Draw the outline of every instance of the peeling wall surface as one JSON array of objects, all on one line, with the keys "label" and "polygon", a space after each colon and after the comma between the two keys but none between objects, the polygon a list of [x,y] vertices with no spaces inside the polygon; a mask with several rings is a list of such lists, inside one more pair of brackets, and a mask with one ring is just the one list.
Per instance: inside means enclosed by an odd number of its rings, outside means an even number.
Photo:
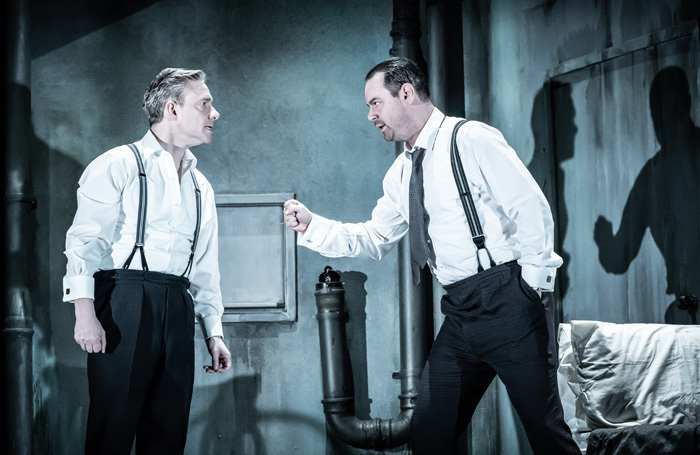
[{"label": "peeling wall surface", "polygon": [[[88,406],[86,355],[73,340],[73,306],[61,302],[65,235],[76,208],[75,192],[81,172],[92,159],[112,147],[141,139],[149,126],[140,101],[151,79],[164,67],[201,68],[220,114],[212,143],[192,149],[217,194],[292,193],[313,211],[330,218],[351,222],[366,221],[381,193],[381,180],[395,157],[395,144],[386,142],[367,119],[363,76],[373,65],[389,57],[392,4],[390,0],[320,1],[170,0],[105,4],[73,0],[60,10],[47,1],[33,1],[33,56],[31,77],[33,193],[37,199],[33,294],[35,445],[36,454],[81,454]],[[465,86],[487,87],[489,92],[464,98],[481,100],[484,120],[499,128],[542,186],[556,215],[558,244],[566,261],[555,290],[563,319],[597,319],[615,322],[690,322],[687,313],[669,312],[681,294],[695,293],[700,269],[690,259],[699,257],[698,212],[699,88],[697,25],[700,9],[696,0],[612,0],[606,1],[466,0],[465,14],[479,14],[463,23],[482,25],[487,77]],[[346,291],[348,343],[355,382],[357,417],[389,419],[399,412],[400,383],[391,374],[399,370],[398,271],[396,249],[380,261],[325,258],[304,248],[297,249],[297,321],[284,323],[231,323],[224,326],[225,341],[234,357],[231,372],[214,376],[197,369],[186,454],[339,454],[382,453],[349,448],[327,432],[324,416],[314,285],[326,264],[341,272]],[[474,433],[464,454],[531,454],[516,415],[511,411],[505,390],[498,390],[498,417],[489,431]],[[689,23],[690,33],[679,40],[567,72],[561,65],[595,57],[606,48],[636,49],[630,42]],[[661,69],[678,66],[689,85],[687,96],[677,90],[678,72],[660,81],[663,100],[675,92],[674,102],[651,107],[652,86]],[[644,219],[645,191],[667,192],[682,171],[685,185],[670,196],[671,205],[654,198],[661,225]],[[200,368],[209,360],[201,333],[196,334],[196,365]],[[681,211],[691,229],[679,230]],[[405,445],[385,453],[411,453]],[[672,109],[689,101],[688,112]]]}]

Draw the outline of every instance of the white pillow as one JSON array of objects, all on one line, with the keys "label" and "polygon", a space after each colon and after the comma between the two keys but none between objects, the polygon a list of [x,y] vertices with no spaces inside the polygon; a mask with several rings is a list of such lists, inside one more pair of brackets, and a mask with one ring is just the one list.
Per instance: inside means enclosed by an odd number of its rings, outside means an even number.
[{"label": "white pillow", "polygon": [[559,331],[557,336],[559,351],[559,360],[557,372],[558,388],[563,410],[565,421],[572,431],[572,435],[574,440],[584,454],[587,446],[587,432],[591,431],[587,426],[585,420],[585,416],[578,402],[578,398],[580,394],[580,389],[575,358],[573,352],[570,336],[571,332],[571,325],[565,323],[559,325]]},{"label": "white pillow", "polygon": [[[700,421],[700,326],[655,324],[620,324],[592,321],[571,321],[571,348],[575,363],[577,379],[568,384],[576,398],[577,419],[585,421],[585,427],[592,429],[629,426],[640,424],[663,424],[696,423]],[[577,425],[580,431],[584,425],[579,421]]]}]

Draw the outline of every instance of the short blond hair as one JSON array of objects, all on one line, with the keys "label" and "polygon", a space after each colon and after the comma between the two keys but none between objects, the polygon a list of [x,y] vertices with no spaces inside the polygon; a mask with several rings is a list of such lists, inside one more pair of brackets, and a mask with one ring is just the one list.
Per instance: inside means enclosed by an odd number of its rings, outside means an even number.
[{"label": "short blond hair", "polygon": [[165,68],[153,79],[143,97],[143,108],[148,116],[150,125],[163,121],[163,113],[165,105],[168,101],[172,100],[179,104],[183,103],[184,92],[190,82],[197,81],[205,82],[206,76],[204,72],[200,70],[190,70],[179,68]]}]

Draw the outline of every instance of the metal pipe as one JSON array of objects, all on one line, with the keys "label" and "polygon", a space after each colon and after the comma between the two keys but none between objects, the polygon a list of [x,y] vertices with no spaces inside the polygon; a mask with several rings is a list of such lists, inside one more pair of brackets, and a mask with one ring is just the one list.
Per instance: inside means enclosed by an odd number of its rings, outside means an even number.
[{"label": "metal pipe", "polygon": [[[403,238],[398,245],[399,291],[400,307],[400,339],[402,379],[406,381],[405,387],[406,393],[405,399],[414,403],[418,393],[420,380],[432,338],[432,327],[427,323],[431,310],[425,303],[431,301],[432,288],[430,284],[432,280],[430,272],[425,269],[421,271],[421,283],[417,286],[413,285],[410,252],[410,245],[407,238]],[[393,56],[409,58],[415,62],[427,73],[428,69],[420,44],[421,31],[420,12],[420,2],[416,0],[393,0],[394,14],[391,35],[394,43],[389,53]],[[403,153],[403,143],[396,143],[396,155]]]},{"label": "metal pipe", "polygon": [[428,8],[429,51],[429,78],[431,97],[435,105],[447,115],[463,117],[465,108],[464,88],[465,90],[462,20],[462,0],[430,0]]},{"label": "metal pipe", "polygon": [[[404,239],[399,243],[400,355],[400,371],[392,376],[401,380],[400,413],[393,419],[384,420],[380,419],[360,420],[355,415],[354,387],[346,339],[345,324],[347,320],[344,304],[344,290],[338,274],[328,266],[316,287],[317,316],[321,349],[324,397],[323,402],[326,419],[330,428],[342,441],[354,447],[366,449],[387,449],[405,444],[409,438],[410,422],[418,393],[420,379],[427,356],[429,341],[433,337],[427,324],[426,294],[431,294],[429,272],[424,270],[421,285],[417,287],[412,284],[409,243]],[[393,0],[394,17],[391,33],[393,44],[389,55],[410,58],[427,71],[427,66],[420,47],[420,0]],[[404,152],[402,144],[397,144],[397,154]]]},{"label": "metal pipe", "polygon": [[[465,112],[465,88],[462,25],[462,2],[458,0],[430,0],[427,5],[429,56],[428,61],[429,87],[433,104],[447,115],[463,117]],[[433,308],[433,333],[437,334],[444,320],[444,316],[441,312],[441,299],[445,292],[437,280],[433,278],[431,299]],[[483,71],[482,66],[477,66],[479,71]]]},{"label": "metal pipe", "polygon": [[7,133],[3,141],[6,174],[4,180],[5,198],[4,231],[5,291],[3,335],[4,354],[3,375],[5,382],[4,397],[4,453],[32,454],[33,408],[33,398],[32,348],[33,326],[30,295],[32,240],[34,233],[31,228],[31,210],[36,207],[36,202],[30,194],[29,166],[31,131],[30,95],[29,5],[27,0],[10,0],[5,4],[4,27],[7,62],[4,89],[4,104]]},{"label": "metal pipe", "polygon": [[[401,381],[400,411],[395,419],[380,419],[362,420],[355,416],[354,386],[348,349],[345,325],[347,321],[347,313],[345,309],[344,289],[339,274],[330,267],[326,267],[316,286],[315,295],[318,312],[316,316],[318,322],[323,380],[323,404],[327,422],[334,434],[344,442],[354,447],[365,449],[389,449],[405,444],[408,440],[410,422],[417,395],[417,387],[422,368],[420,349],[415,343],[421,336],[411,337],[407,330],[416,331],[419,318],[414,318],[416,312],[410,308],[401,310],[401,370],[398,375]],[[403,345],[411,346],[404,350]]]},{"label": "metal pipe", "polygon": [[405,57],[417,63],[424,70],[428,69],[420,47],[420,40],[421,34],[419,9],[420,3],[418,0],[393,0],[393,17],[391,35],[393,40],[393,44],[389,54],[396,57]]}]

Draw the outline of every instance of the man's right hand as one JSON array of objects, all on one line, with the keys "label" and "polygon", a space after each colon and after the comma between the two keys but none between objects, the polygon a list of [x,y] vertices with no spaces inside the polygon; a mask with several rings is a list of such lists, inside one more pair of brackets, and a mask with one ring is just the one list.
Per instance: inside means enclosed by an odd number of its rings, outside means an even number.
[{"label": "man's right hand", "polygon": [[285,202],[283,210],[284,220],[285,223],[288,228],[303,234],[307,229],[312,218],[312,214],[304,205],[297,201],[292,199]]},{"label": "man's right hand", "polygon": [[89,353],[105,353],[106,347],[106,334],[95,313],[93,299],[81,298],[74,301],[76,320],[74,334],[74,340],[82,347],[80,348]]}]

